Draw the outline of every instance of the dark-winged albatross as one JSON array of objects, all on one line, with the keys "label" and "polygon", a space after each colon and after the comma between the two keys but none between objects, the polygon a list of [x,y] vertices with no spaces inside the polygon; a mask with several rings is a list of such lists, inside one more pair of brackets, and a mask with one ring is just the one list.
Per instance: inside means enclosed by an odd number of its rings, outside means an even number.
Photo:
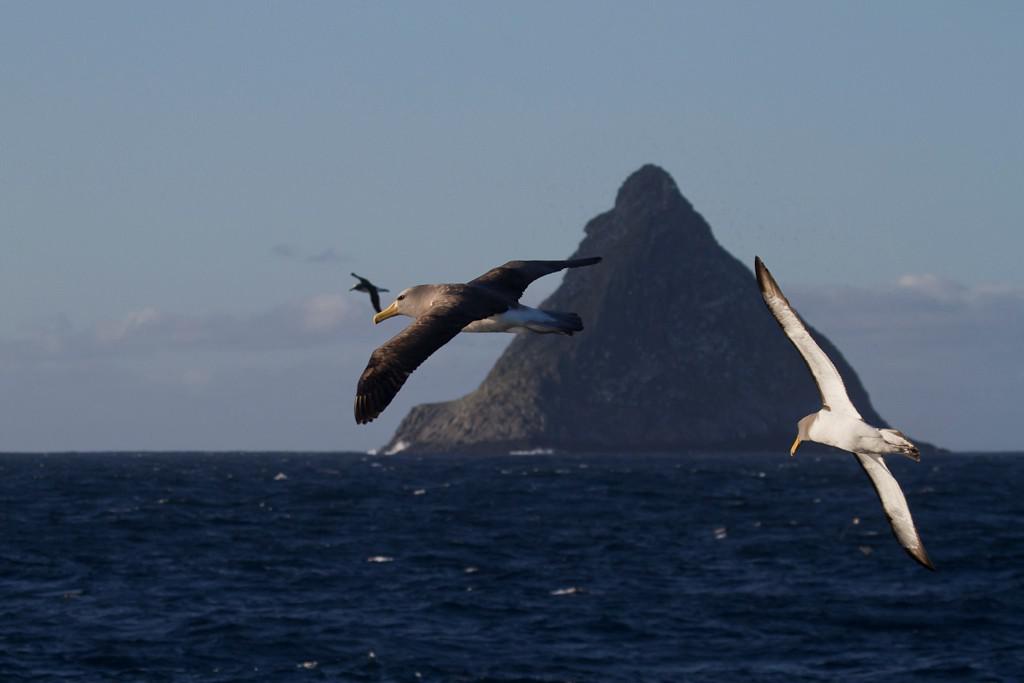
[{"label": "dark-winged albatross", "polygon": [[433,353],[461,332],[490,332],[523,331],[571,335],[583,329],[581,318],[575,313],[538,310],[517,303],[529,284],[540,277],[566,269],[592,265],[601,261],[600,256],[562,261],[510,261],[465,284],[420,284],[402,291],[393,303],[372,318],[375,324],[397,315],[411,316],[415,320],[398,334],[374,351],[358,382],[354,408],[356,423],[363,424],[372,421],[387,407],[411,373]]},{"label": "dark-winged albatross", "polygon": [[368,293],[374,310],[378,313],[381,311],[379,292],[388,292],[389,290],[384,288],[380,288],[376,286],[368,280],[352,272],[351,275],[359,280],[357,284],[351,287],[349,291],[356,291]]},{"label": "dark-winged albatross", "polygon": [[877,428],[866,423],[850,400],[841,377],[831,360],[816,343],[760,258],[755,257],[755,272],[764,301],[789,339],[800,353],[816,381],[823,405],[822,409],[799,420],[797,436],[789,451],[794,456],[802,440],[813,441],[829,445],[851,452],[857,459],[872,482],[898,541],[913,559],[934,572],[934,567],[921,541],[902,490],[885,463],[882,455],[897,453],[919,462],[919,449],[897,430]]}]

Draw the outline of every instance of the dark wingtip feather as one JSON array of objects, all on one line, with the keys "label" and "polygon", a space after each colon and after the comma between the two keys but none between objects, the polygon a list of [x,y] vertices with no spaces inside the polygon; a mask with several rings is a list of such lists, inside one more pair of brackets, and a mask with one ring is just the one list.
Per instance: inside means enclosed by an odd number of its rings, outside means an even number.
[{"label": "dark wingtip feather", "polygon": [[371,394],[358,394],[355,400],[355,419],[357,424],[366,424],[373,421],[380,414],[381,410],[377,409],[377,402]]},{"label": "dark wingtip feather", "polygon": [[755,272],[757,280],[762,291],[765,291],[767,283],[771,278],[770,273],[764,263],[759,256],[755,256]]},{"label": "dark wingtip feather", "polygon": [[783,294],[780,288],[769,270],[759,256],[755,256],[755,271],[758,284],[763,296],[771,296],[780,298],[788,304],[788,300]]},{"label": "dark wingtip feather", "polygon": [[593,265],[602,261],[603,257],[598,256],[596,257],[589,257],[577,259],[573,259],[567,262],[567,268],[573,268]]},{"label": "dark wingtip feather", "polygon": [[937,571],[929,556],[922,545],[918,548],[914,550],[908,548],[906,549],[908,553],[913,559],[926,568],[933,572]]}]

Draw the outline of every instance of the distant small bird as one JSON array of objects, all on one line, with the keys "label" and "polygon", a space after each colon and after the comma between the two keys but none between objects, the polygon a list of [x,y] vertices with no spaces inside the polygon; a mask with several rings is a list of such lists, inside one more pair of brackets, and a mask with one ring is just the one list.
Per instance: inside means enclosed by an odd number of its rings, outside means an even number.
[{"label": "distant small bird", "polygon": [[831,360],[816,343],[760,258],[755,257],[755,272],[764,301],[789,339],[800,353],[817,383],[823,404],[822,409],[799,420],[797,436],[790,449],[791,456],[795,455],[802,440],[813,441],[836,447],[853,453],[872,482],[898,541],[913,559],[934,572],[934,567],[923,546],[902,490],[884,462],[883,454],[901,454],[916,461],[920,460],[919,449],[896,429],[880,429],[865,423],[849,398],[841,376]]},{"label": "distant small bird", "polygon": [[528,285],[540,277],[565,269],[592,265],[601,261],[600,256],[562,261],[510,261],[465,284],[427,284],[414,286],[401,292],[394,302],[373,317],[375,324],[397,315],[405,315],[415,319],[404,330],[374,351],[358,382],[354,408],[356,423],[363,424],[372,421],[388,406],[411,373],[433,353],[461,332],[491,332],[524,331],[570,335],[583,329],[581,318],[574,313],[538,310],[517,303]]},{"label": "distant small bird", "polygon": [[368,293],[374,309],[378,314],[381,310],[379,292],[388,292],[388,289],[377,287],[368,280],[352,272],[351,275],[359,280],[357,284],[351,287],[349,291],[356,291]]}]

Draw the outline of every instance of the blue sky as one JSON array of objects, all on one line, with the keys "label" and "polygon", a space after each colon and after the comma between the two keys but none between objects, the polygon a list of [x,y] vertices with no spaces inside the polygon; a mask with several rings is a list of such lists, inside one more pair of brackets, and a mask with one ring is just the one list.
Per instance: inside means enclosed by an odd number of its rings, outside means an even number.
[{"label": "blue sky", "polygon": [[[1024,277],[1017,266],[1024,249],[1024,93],[1019,85],[1024,5],[1017,3],[505,3],[39,3],[0,4],[0,292],[0,417],[1,449],[216,448],[366,448],[383,443],[410,404],[455,397],[477,385],[507,338],[469,338],[429,361],[381,421],[357,430],[350,417],[353,386],[371,348],[396,330],[366,328],[366,302],[346,293],[351,269],[395,289],[417,282],[465,280],[510,257],[549,258],[571,253],[587,219],[609,207],[624,176],[647,161],[662,165],[711,223],[721,243],[745,262],[760,253],[787,288],[807,295],[802,312],[844,348],[883,414],[907,431],[954,447],[1021,448],[1014,426],[1024,367],[1013,350],[1024,341]],[[557,283],[530,293],[535,302]]]}]

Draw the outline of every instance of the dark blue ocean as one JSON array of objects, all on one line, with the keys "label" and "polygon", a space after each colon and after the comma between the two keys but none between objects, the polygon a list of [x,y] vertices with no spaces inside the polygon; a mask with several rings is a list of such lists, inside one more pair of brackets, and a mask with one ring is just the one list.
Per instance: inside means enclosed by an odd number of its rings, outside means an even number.
[{"label": "dark blue ocean", "polygon": [[890,457],[890,465],[903,484],[937,574],[919,567],[897,546],[867,478],[849,455],[808,453],[791,460],[784,451],[775,454],[372,457],[361,454],[114,454],[0,455],[0,681],[17,681],[582,681],[1024,681],[1024,456],[927,454],[920,464]]}]

